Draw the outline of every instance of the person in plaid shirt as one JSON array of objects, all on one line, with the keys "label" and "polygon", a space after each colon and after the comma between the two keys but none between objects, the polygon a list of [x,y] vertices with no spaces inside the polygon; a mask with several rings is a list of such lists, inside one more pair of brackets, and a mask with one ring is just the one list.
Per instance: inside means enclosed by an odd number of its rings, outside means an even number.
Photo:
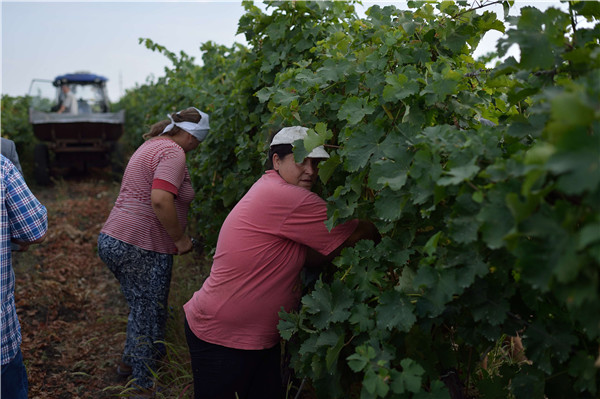
[{"label": "person in plaid shirt", "polygon": [[4,156],[0,154],[0,299],[1,303],[0,318],[0,362],[1,366],[0,383],[0,397],[5,398],[18,399],[27,398],[28,390],[28,380],[20,349],[21,339],[20,325],[17,317],[14,294],[15,284],[15,278],[12,266],[12,257],[11,242],[19,245],[21,251],[25,251],[30,244],[42,242],[45,238],[47,227],[47,213],[46,209],[31,192],[16,167]]}]

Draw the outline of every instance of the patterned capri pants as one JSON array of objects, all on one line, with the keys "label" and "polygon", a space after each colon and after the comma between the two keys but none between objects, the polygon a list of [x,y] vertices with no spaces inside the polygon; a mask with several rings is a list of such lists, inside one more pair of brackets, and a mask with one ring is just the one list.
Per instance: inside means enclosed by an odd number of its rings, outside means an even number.
[{"label": "patterned capri pants", "polygon": [[132,366],[132,376],[135,380],[135,384],[142,388],[149,388],[153,386],[152,370],[156,371],[157,362],[166,352],[164,344],[165,327],[168,314],[167,298],[168,299],[173,261],[173,255],[148,251],[101,233],[98,238],[98,252],[99,256],[117,278],[130,309],[127,326],[126,341],[122,359],[124,363]]}]

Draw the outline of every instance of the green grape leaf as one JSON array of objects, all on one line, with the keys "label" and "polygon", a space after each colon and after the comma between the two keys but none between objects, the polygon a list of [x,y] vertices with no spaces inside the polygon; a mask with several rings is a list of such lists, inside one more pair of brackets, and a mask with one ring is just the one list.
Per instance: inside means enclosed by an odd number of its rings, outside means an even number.
[{"label": "green grape leaf", "polygon": [[333,154],[327,159],[319,163],[319,177],[323,183],[327,183],[335,171],[337,167],[341,164],[341,160],[339,154]]},{"label": "green grape leaf", "polygon": [[513,217],[505,203],[505,199],[502,197],[504,190],[494,190],[488,194],[488,200],[481,209],[476,217],[481,226],[480,230],[483,238],[487,245],[492,249],[496,249],[505,245],[504,241],[504,237],[513,229],[514,225]]},{"label": "green grape leaf", "polygon": [[367,98],[351,97],[344,102],[339,111],[337,115],[339,119],[348,121],[349,125],[354,125],[361,121],[365,116],[373,113],[375,109],[367,103]]},{"label": "green grape leaf", "polygon": [[480,169],[475,163],[476,159],[472,159],[469,163],[461,166],[454,167],[450,170],[446,172],[444,177],[440,178],[436,183],[441,186],[456,185],[466,181],[470,180],[478,173]]},{"label": "green grape leaf", "polygon": [[384,292],[380,297],[379,304],[376,308],[377,320],[377,327],[380,329],[387,329],[389,330],[396,329],[400,331],[408,332],[417,319],[413,313],[414,307],[400,292],[394,290]]},{"label": "green grape leaf", "polygon": [[331,329],[329,329],[322,332],[318,335],[317,340],[315,344],[316,347],[325,346],[330,347],[336,345],[339,340],[339,338],[336,332]]},{"label": "green grape leaf", "polygon": [[342,156],[346,156],[347,168],[349,172],[354,172],[363,167],[369,162],[370,157],[379,151],[379,141],[384,134],[383,130],[375,128],[368,129],[364,128],[359,128],[352,131],[352,136],[348,138],[348,142],[340,152]]},{"label": "green grape leaf", "polygon": [[423,248],[425,253],[429,256],[433,255],[435,252],[437,248],[439,241],[442,236],[442,232],[440,231],[430,237]]},{"label": "green grape leaf", "polygon": [[411,95],[418,93],[420,88],[419,83],[415,80],[411,80],[405,75],[399,74],[397,75],[388,75],[386,78],[386,85],[383,91],[383,97],[385,101],[392,102],[398,100],[402,100]]},{"label": "green grape leaf", "polygon": [[327,124],[320,122],[316,124],[314,129],[308,129],[307,136],[304,140],[305,147],[308,151],[312,151],[314,148],[322,145],[334,135],[330,130],[327,130]]},{"label": "green grape leaf", "polygon": [[376,353],[374,348],[370,346],[366,345],[360,345],[355,348],[355,353],[354,353],[347,357],[348,366],[355,372],[360,372],[368,365],[370,361],[376,357]]},{"label": "green grape leaf", "polygon": [[373,368],[368,368],[363,378],[363,390],[365,390],[371,395],[375,394],[375,397],[385,397],[389,391],[389,387],[380,375],[375,372]]},{"label": "green grape leaf", "polygon": [[369,187],[378,190],[387,187],[394,191],[400,190],[406,183],[408,176],[408,169],[401,169],[399,165],[392,160],[385,159],[387,160],[379,160],[371,164],[371,171],[369,175]]},{"label": "green grape leaf", "polygon": [[401,394],[407,392],[418,393],[421,389],[422,377],[425,371],[420,364],[409,358],[406,358],[401,360],[400,364],[402,368],[401,372],[394,370],[391,371],[392,382],[390,386],[394,393]]},{"label": "green grape leaf", "polygon": [[459,288],[457,285],[456,275],[456,271],[451,269],[447,270],[439,271],[430,266],[424,266],[419,268],[416,276],[413,281],[413,287],[426,289],[424,294],[417,302],[416,310],[418,315],[430,314],[433,317],[440,314],[444,309],[446,304],[453,299],[451,298]]},{"label": "green grape leaf", "polygon": [[374,208],[376,217],[381,220],[387,222],[393,222],[399,220],[402,214],[402,210],[407,201],[407,197],[399,191],[395,192],[386,187],[375,200]]},{"label": "green grape leaf", "polygon": [[502,299],[494,299],[494,300],[483,303],[478,306],[472,306],[471,309],[474,317],[472,318],[476,321],[486,321],[492,325],[499,325],[505,321],[510,308],[509,304],[506,300]]},{"label": "green grape leaf", "polygon": [[298,321],[297,320],[298,316],[294,314],[285,313],[283,310],[279,312],[280,319],[277,327],[283,339],[289,340],[298,330],[297,325]]},{"label": "green grape leaf", "polygon": [[449,235],[451,239],[458,243],[463,244],[467,244],[476,241],[478,236],[478,230],[481,223],[473,216],[461,216],[459,217],[453,218],[450,220],[449,227],[450,228]]},{"label": "green grape leaf", "polygon": [[368,332],[372,330],[375,324],[373,310],[367,305],[363,303],[359,303],[352,307],[351,312],[353,313],[349,319],[350,323],[354,324],[358,326],[358,330],[362,332]]},{"label": "green grape leaf", "polygon": [[351,314],[349,309],[354,302],[351,294],[341,281],[337,280],[330,286],[328,286],[319,281],[311,294],[303,297],[302,302],[305,306],[307,311],[314,316],[314,323],[316,327],[322,329],[326,328],[332,323],[346,321]]},{"label": "green grape leaf", "polygon": [[339,357],[341,351],[344,346],[344,335],[340,334],[337,341],[334,345],[330,345],[327,350],[326,359],[326,367],[329,372],[333,371]]},{"label": "green grape leaf", "polygon": [[420,93],[421,96],[426,96],[428,104],[432,104],[445,101],[447,96],[455,93],[459,82],[462,78],[462,75],[456,71],[448,70],[443,74],[436,74],[432,82],[429,83]]},{"label": "green grape leaf", "polygon": [[272,98],[275,103],[285,106],[289,105],[292,101],[297,100],[299,97],[297,93],[296,93],[281,89],[277,89],[279,90],[276,90]]},{"label": "green grape leaf", "polygon": [[271,87],[264,87],[255,94],[258,98],[261,103],[267,102],[270,98],[275,90],[275,88]]},{"label": "green grape leaf", "polygon": [[517,42],[521,51],[521,61],[520,63],[524,69],[529,69],[533,70],[540,69],[548,69],[552,67],[554,63],[554,53],[552,50],[551,44],[546,35],[534,32],[530,32],[525,35],[518,35],[518,39]]}]

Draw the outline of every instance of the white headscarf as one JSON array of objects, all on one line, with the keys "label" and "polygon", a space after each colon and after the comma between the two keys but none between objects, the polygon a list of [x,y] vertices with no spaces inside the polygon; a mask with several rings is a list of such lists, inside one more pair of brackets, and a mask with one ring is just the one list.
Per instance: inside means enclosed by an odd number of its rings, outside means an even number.
[{"label": "white headscarf", "polygon": [[[179,122],[174,122],[174,121],[170,114],[167,115],[171,122],[170,124],[166,126],[162,133],[160,135],[164,134],[172,130],[174,126],[176,126],[184,130],[193,136],[200,141],[203,141],[208,133],[210,128],[209,125],[209,115],[201,111],[194,107],[191,108],[195,109],[201,117],[200,121],[197,123],[187,121]],[[178,116],[181,112],[177,112]]]}]

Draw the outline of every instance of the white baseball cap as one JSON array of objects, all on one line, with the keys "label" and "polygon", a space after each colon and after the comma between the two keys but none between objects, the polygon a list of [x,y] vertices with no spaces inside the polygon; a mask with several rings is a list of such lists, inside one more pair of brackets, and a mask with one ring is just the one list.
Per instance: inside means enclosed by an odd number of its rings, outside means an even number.
[{"label": "white baseball cap", "polygon": [[[296,126],[282,128],[274,137],[270,145],[271,146],[282,144],[289,144],[293,146],[294,141],[298,140],[303,139],[308,135],[306,127]],[[326,159],[330,157],[328,153],[325,150],[323,146],[318,146],[311,151],[306,157],[309,158],[322,158]]]}]

